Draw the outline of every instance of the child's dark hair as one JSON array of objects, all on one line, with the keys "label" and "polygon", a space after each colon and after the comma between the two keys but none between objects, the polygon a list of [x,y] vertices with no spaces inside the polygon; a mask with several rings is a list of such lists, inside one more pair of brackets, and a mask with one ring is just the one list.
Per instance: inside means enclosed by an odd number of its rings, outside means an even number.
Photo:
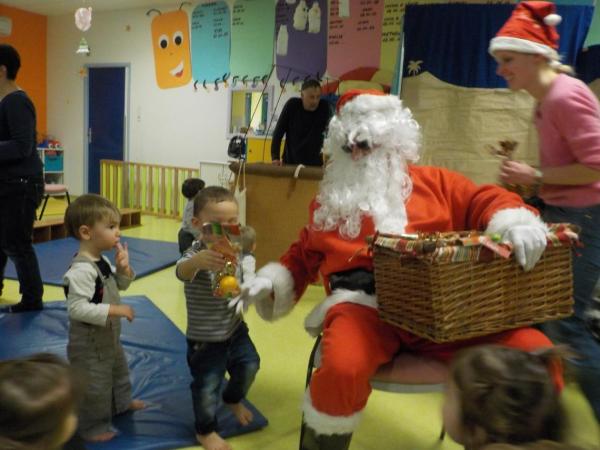
[{"label": "child's dark hair", "polygon": [[237,202],[233,194],[227,189],[220,186],[209,186],[197,192],[199,193],[194,198],[194,215],[196,218],[209,202],[219,203],[225,201]]},{"label": "child's dark hair", "polygon": [[246,225],[241,227],[240,230],[241,237],[242,251],[244,253],[250,253],[253,251],[256,240],[256,232],[254,228]]},{"label": "child's dark hair", "polygon": [[0,430],[0,448],[4,450],[17,450],[48,449],[57,447],[68,416],[74,413],[82,392],[82,385],[65,361],[55,355],[47,353],[40,353],[25,358],[9,360],[0,362]]},{"label": "child's dark hair", "polygon": [[198,178],[188,178],[182,183],[181,190],[182,194],[186,199],[191,200],[195,197],[198,192],[204,188],[205,183],[202,179]]},{"label": "child's dark hair", "polygon": [[457,355],[451,366],[451,380],[457,389],[460,406],[460,421],[464,438],[465,450],[480,450],[484,445],[494,443],[523,444],[545,439],[554,441],[559,440],[562,431],[563,413],[559,403],[559,394],[549,371],[550,365],[560,363],[560,358],[568,354],[564,348],[554,347],[540,350],[536,353],[529,353],[518,349],[488,345],[466,349]]},{"label": "child's dark hair", "polygon": [[120,213],[117,207],[111,202],[102,196],[95,194],[86,194],[76,198],[67,208],[64,218],[64,222],[69,235],[74,237],[80,240],[79,229],[82,225],[92,226],[98,222],[107,219],[116,221],[118,224],[120,221]]},{"label": "child's dark hair", "polygon": [[8,44],[0,44],[0,66],[5,66],[7,73],[7,78],[10,80],[15,80],[21,65],[20,57],[19,54],[15,48]]}]

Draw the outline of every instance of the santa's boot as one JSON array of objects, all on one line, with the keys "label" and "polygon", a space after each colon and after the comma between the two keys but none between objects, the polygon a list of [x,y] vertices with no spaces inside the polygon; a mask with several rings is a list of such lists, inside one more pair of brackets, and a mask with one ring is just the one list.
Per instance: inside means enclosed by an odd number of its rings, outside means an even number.
[{"label": "santa's boot", "polygon": [[311,428],[305,424],[303,424],[303,430],[301,446],[301,450],[348,450],[352,435],[351,433],[345,434],[322,435],[317,433]]}]

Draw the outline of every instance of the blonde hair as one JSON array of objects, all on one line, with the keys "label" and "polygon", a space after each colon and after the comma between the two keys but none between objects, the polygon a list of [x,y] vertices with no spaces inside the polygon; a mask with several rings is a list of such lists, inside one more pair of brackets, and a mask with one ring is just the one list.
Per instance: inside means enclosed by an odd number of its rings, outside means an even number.
[{"label": "blonde hair", "polygon": [[460,406],[460,420],[464,435],[463,442],[467,450],[479,450],[492,443],[523,444],[545,439],[557,441],[561,437],[563,416],[556,387],[549,372],[549,365],[559,364],[560,358],[566,355],[566,349],[556,347],[544,349],[536,353],[530,353],[517,349],[498,346],[481,346],[468,349],[458,354],[451,365],[451,379],[457,389]]},{"label": "blonde hair", "polygon": [[4,361],[0,362],[0,434],[0,448],[4,450],[38,450],[54,448],[60,444],[59,440],[68,416],[74,412],[82,392],[82,386],[65,361],[53,354],[41,353],[24,358]]},{"label": "blonde hair", "polygon": [[113,220],[119,223],[121,216],[117,207],[111,202],[102,196],[95,194],[86,194],[77,198],[68,206],[64,217],[64,221],[69,235],[79,239],[79,228],[84,225],[93,226],[98,222],[106,219]]},{"label": "blonde hair", "polygon": [[256,241],[256,232],[254,228],[250,226],[242,226],[240,230],[241,236],[242,251],[245,253],[249,253],[253,251],[253,248]]}]

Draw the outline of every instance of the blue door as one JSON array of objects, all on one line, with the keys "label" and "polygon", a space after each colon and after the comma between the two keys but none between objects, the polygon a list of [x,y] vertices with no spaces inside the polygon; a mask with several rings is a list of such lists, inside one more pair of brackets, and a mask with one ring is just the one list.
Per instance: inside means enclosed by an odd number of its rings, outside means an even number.
[{"label": "blue door", "polygon": [[100,193],[100,159],[123,160],[125,135],[125,93],[126,67],[101,67],[95,68],[91,67],[88,71],[88,180],[88,193]]}]

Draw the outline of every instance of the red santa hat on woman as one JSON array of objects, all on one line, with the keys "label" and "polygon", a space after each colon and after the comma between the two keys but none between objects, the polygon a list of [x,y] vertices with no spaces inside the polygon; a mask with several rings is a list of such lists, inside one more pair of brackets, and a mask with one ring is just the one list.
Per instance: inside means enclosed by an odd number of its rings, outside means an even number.
[{"label": "red santa hat on woman", "polygon": [[559,61],[559,56],[557,52],[559,36],[555,28],[561,21],[561,17],[557,15],[554,3],[542,1],[523,1],[516,6],[511,16],[490,43],[488,51],[492,56],[495,51],[503,50],[542,55],[552,61]]}]

